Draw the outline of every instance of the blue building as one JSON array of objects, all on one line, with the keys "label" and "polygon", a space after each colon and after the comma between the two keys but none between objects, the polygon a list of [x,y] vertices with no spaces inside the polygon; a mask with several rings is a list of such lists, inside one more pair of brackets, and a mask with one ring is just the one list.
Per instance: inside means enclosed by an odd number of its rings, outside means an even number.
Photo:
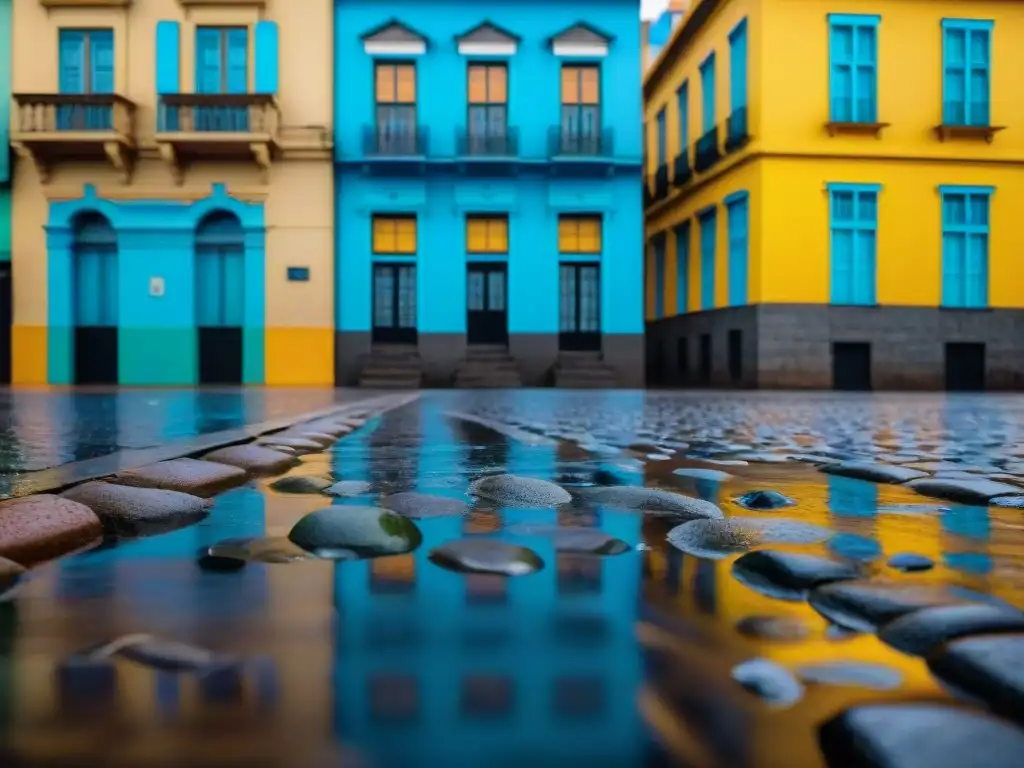
[{"label": "blue building", "polygon": [[622,386],[642,385],[643,288],[641,179],[640,20],[637,0],[567,0],[556,5],[535,0],[507,0],[483,7],[454,0],[407,0],[384,4],[367,0],[337,0],[335,17],[336,309],[336,365],[338,383],[352,384],[366,355],[389,346],[416,347],[427,383],[446,384],[473,346],[505,347],[518,363],[525,385],[543,384],[564,352],[599,353]]}]

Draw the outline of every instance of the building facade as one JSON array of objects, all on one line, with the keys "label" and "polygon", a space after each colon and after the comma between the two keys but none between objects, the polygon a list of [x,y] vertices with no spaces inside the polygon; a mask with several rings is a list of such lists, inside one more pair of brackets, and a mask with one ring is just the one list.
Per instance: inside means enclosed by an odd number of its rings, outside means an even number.
[{"label": "building facade", "polygon": [[11,383],[11,329],[13,297],[12,292],[11,249],[11,204],[9,135],[11,80],[11,0],[0,0],[0,384]]},{"label": "building facade", "polygon": [[507,0],[482,10],[457,1],[376,3],[365,0],[337,0],[335,18],[335,138],[336,270],[338,278],[336,361],[338,383],[354,383],[363,360],[379,347],[406,346],[418,350],[426,384],[445,385],[471,346],[506,347],[518,363],[525,385],[545,384],[562,351],[600,353],[624,386],[642,383],[643,279],[637,244],[642,242],[640,106],[635,84],[640,78],[640,24],[636,0],[569,1],[553,5],[533,0]]},{"label": "building facade", "polygon": [[328,0],[306,0],[300,4],[275,0],[154,0],[143,3],[126,0],[26,0],[17,4],[13,19],[13,111],[10,140],[17,157],[13,175],[13,258],[14,272],[13,380],[21,384],[191,385],[196,384],[331,384],[334,380],[333,175],[331,171],[332,6]]},{"label": "building facade", "polygon": [[700,0],[689,10],[644,81],[648,182],[646,196],[648,359],[660,381],[717,385],[862,389],[1019,389],[1024,387],[1024,283],[1018,263],[1024,236],[1011,220],[1024,202],[1024,138],[1013,128],[1024,120],[1024,100],[1015,97],[1014,79],[1022,68],[1024,23],[1013,4],[994,2],[754,2],[750,0]]}]

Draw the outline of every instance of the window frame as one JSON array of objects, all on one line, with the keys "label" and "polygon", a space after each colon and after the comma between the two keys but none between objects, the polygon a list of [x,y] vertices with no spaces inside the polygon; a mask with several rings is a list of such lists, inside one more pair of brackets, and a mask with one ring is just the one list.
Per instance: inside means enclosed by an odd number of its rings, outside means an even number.
[{"label": "window frame", "polygon": [[689,311],[689,302],[688,298],[692,229],[691,221],[688,219],[675,227],[673,232],[676,244],[676,270],[677,274],[676,281],[677,286],[676,309],[678,315]]},{"label": "window frame", "polygon": [[[866,14],[828,14],[829,38],[828,42],[829,60],[829,121],[837,123],[866,124],[876,124],[878,120],[878,56],[880,15]],[[849,70],[850,87],[849,102],[849,115],[847,119],[839,108],[840,98],[835,94],[839,73],[844,68]],[[870,87],[868,107],[862,115],[859,106],[859,73],[863,70],[870,70]],[[859,30],[871,30],[872,50],[870,61],[859,59],[857,43]],[[848,29],[850,33],[851,51],[849,61],[837,56],[836,43],[837,32]]]},{"label": "window frame", "polygon": [[[718,241],[717,232],[718,221],[717,206],[713,204],[697,212],[699,236],[700,264],[700,310],[715,309],[716,265]],[[710,242],[711,246],[710,255],[705,249],[705,231],[711,231]],[[707,222],[710,226],[706,227]]]},{"label": "window frame", "polygon": [[[371,253],[375,256],[416,256],[418,249],[418,219],[416,214],[400,213],[380,213],[371,215],[370,229],[371,241]],[[378,225],[385,223],[392,225],[394,229],[390,236],[394,238],[394,249],[379,248],[377,239]],[[400,249],[400,235],[399,228],[402,223],[412,222],[412,249],[406,250]]]},{"label": "window frame", "polygon": [[195,35],[196,43],[193,56],[197,59],[194,64],[196,84],[198,85],[198,74],[200,70],[198,59],[199,53],[198,38],[203,31],[215,31],[219,37],[220,59],[219,67],[220,77],[219,90],[211,93],[229,94],[235,92],[228,89],[230,53],[229,36],[232,31],[245,33],[246,62],[245,73],[246,84],[243,93],[250,93],[250,81],[254,73],[250,58],[253,51],[254,42],[252,29],[248,25],[240,24],[219,25],[215,24],[202,24],[195,27]]},{"label": "window frame", "polygon": [[[992,89],[992,48],[994,36],[994,21],[981,19],[943,19],[941,23],[942,33],[942,125],[959,127],[991,127]],[[951,34],[961,33],[964,37],[964,60],[958,64],[952,64],[949,58]],[[982,68],[974,61],[971,54],[972,39],[975,34],[984,34],[986,43],[986,59]],[[984,100],[979,103],[972,100],[972,76],[979,70],[984,71],[986,83]],[[961,101],[954,101],[949,98],[951,70],[958,71],[963,78],[963,96]],[[953,110],[955,106],[963,111],[963,118],[959,120]],[[982,110],[975,116],[972,111],[976,105]]]},{"label": "window frame", "polygon": [[[466,103],[467,135],[474,138],[504,137],[508,135],[508,121],[509,67],[506,61],[484,61],[474,60],[467,62],[466,72],[467,94]],[[491,82],[490,73],[492,69],[499,70],[503,73],[504,85],[501,101],[492,101],[491,96]],[[473,73],[477,69],[483,69],[485,100],[481,102],[473,101],[472,81]],[[484,124],[485,128],[482,137],[475,132],[473,115],[476,110],[483,110],[485,117]],[[499,122],[501,129],[500,133],[496,134],[491,132],[492,119],[492,113],[500,109],[501,118]]]},{"label": "window frame", "polygon": [[[830,183],[825,186],[828,194],[830,304],[838,306],[877,306],[878,279],[877,275],[880,195],[883,187],[879,184],[841,183]],[[869,297],[857,298],[857,284],[854,279],[858,237],[860,233],[870,233],[872,237],[872,249],[870,269],[871,277]],[[849,277],[846,285],[840,285],[836,278],[837,266],[836,233],[851,234],[851,244]],[[852,195],[851,218],[837,218],[838,195]],[[859,214],[862,206],[868,198],[863,196],[869,196],[875,214],[870,220],[862,219]],[[840,288],[845,295],[839,296]]]},{"label": "window frame", "polygon": [[[728,288],[727,303],[729,307],[746,306],[749,302],[750,215],[749,194],[745,189],[726,196],[723,201],[727,217],[726,231]],[[740,209],[743,213],[743,226],[739,235],[734,232],[733,225]],[[738,260],[742,260],[743,272],[742,291],[739,282],[735,279],[738,275],[735,268]],[[741,253],[736,247],[742,243]]]},{"label": "window frame", "polygon": [[657,163],[659,167],[667,163],[667,108],[663,106],[658,112],[656,117]]},{"label": "window frame", "polygon": [[88,27],[72,26],[58,28],[58,73],[58,92],[72,95],[76,92],[64,91],[60,89],[63,66],[62,43],[66,35],[81,35],[83,44],[81,68],[82,88],[78,95],[106,95],[116,92],[116,58],[112,61],[111,73],[112,89],[108,92],[94,90],[93,37],[98,33],[106,33],[110,38],[112,55],[116,55],[116,41],[113,27]]},{"label": "window frame", "polygon": [[[508,255],[510,244],[509,218],[507,214],[495,214],[466,214],[465,219],[465,229],[466,253],[472,255]],[[484,226],[484,248],[475,250],[471,245],[470,231],[474,224],[480,224]],[[491,226],[500,223],[504,230],[503,247],[494,248],[490,247],[491,233]]]},{"label": "window frame", "polygon": [[[558,215],[558,253],[562,255],[573,255],[600,256],[603,251],[603,230],[604,222],[602,214],[570,213]],[[587,249],[583,247],[583,236],[582,225],[589,225],[596,224],[596,231],[597,247],[593,249]],[[575,236],[576,245],[575,249],[563,249],[563,225],[575,224],[576,231]]]},{"label": "window frame", "polygon": [[679,126],[680,146],[680,150],[679,155],[688,152],[689,142],[689,79],[684,79],[676,92],[676,97]]},{"label": "window frame", "polygon": [[[561,130],[563,134],[574,135],[570,127],[575,123],[577,136],[595,139],[601,135],[603,124],[602,88],[603,82],[601,64],[597,62],[574,62],[562,64],[560,71],[560,90]],[[595,72],[595,101],[585,101],[584,96],[584,76],[585,72]],[[566,87],[566,74],[570,72],[575,72],[576,100],[567,100]],[[585,128],[584,116],[589,109],[593,119],[593,124],[588,132]],[[575,121],[566,116],[575,114]]]},{"label": "window frame", "polygon": [[717,98],[716,94],[717,84],[716,61],[716,55],[713,50],[700,64],[699,69],[702,92],[702,135],[706,135],[714,129],[716,125]]},{"label": "window frame", "polygon": [[667,240],[664,234],[660,234],[651,239],[654,276],[653,301],[652,313],[654,321],[666,317],[665,308],[666,252]]},{"label": "window frame", "polygon": [[[415,128],[418,123],[418,73],[415,61],[399,60],[375,60],[373,68],[373,83],[374,113],[375,125],[379,128],[384,125],[389,125],[393,122],[381,119],[382,110],[407,110],[412,117],[411,121],[406,119],[393,121],[407,126],[411,125]],[[380,71],[390,68],[393,72],[392,81],[394,96],[393,100],[382,100],[380,90]],[[413,91],[411,101],[402,100],[400,90],[400,72],[406,69],[412,73],[412,87]],[[396,112],[393,114],[405,114]]]},{"label": "window frame", "polygon": [[[749,40],[747,19],[745,16],[732,30],[728,36],[730,51],[730,113],[748,107],[749,95]],[[741,72],[742,78],[736,78],[737,70]],[[741,58],[742,67],[736,67]],[[742,88],[737,85],[742,83]],[[738,54],[742,53],[742,57]]]},{"label": "window frame", "polygon": [[[944,185],[939,187],[941,232],[942,236],[941,289],[941,307],[956,309],[986,309],[990,307],[991,253],[991,200],[996,188],[985,186],[970,186]],[[962,296],[950,300],[953,286],[947,284],[947,275],[951,272],[948,261],[953,257],[947,251],[947,236],[960,236],[964,239],[962,281]],[[984,247],[984,261],[982,265],[981,296],[972,298],[969,294],[968,276],[970,272],[967,264],[971,238],[983,237]],[[965,222],[947,222],[947,201],[954,197],[964,197]],[[981,224],[971,221],[972,201],[976,199],[984,199],[985,221]]]}]

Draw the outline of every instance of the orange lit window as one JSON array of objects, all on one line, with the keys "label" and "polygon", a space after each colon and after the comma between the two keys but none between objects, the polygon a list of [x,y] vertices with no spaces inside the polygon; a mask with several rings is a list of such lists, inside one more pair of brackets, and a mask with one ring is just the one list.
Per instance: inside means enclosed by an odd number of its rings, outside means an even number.
[{"label": "orange lit window", "polygon": [[562,68],[562,90],[561,100],[563,105],[588,105],[592,106],[600,104],[600,89],[599,68],[594,66],[567,65]]},{"label": "orange lit window", "polygon": [[384,216],[374,215],[372,221],[372,249],[374,254],[415,254],[417,249],[417,219],[413,216]]},{"label": "orange lit window", "polygon": [[561,215],[559,219],[559,229],[558,236],[560,253],[581,253],[585,254],[600,253],[602,249],[602,222],[600,216]]},{"label": "orange lit window", "polygon": [[407,63],[377,63],[375,71],[375,99],[378,104],[395,104],[414,105],[416,101],[416,74],[415,65]]},{"label": "orange lit window", "polygon": [[467,252],[479,254],[484,253],[508,253],[508,220],[506,216],[496,217],[471,217],[466,219],[466,244]]}]

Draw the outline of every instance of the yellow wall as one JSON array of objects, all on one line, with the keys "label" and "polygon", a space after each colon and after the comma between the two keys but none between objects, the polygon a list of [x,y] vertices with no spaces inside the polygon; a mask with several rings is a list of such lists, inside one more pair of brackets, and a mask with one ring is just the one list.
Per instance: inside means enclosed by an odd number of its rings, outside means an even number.
[{"label": "yellow wall", "polygon": [[[701,98],[698,67],[712,49],[716,50],[718,126],[728,114],[728,33],[742,17],[748,17],[750,143],[647,212],[647,240],[739,188],[750,191],[750,302],[829,302],[828,182],[880,184],[877,254],[878,303],[938,307],[941,293],[941,234],[940,185],[993,186],[989,248],[990,306],[1024,308],[1024,281],[1020,277],[1019,256],[1024,250],[1024,233],[1012,219],[1024,206],[1024,103],[1015,96],[1024,58],[1024,17],[1018,3],[892,0],[866,5],[855,0],[825,3],[809,0],[722,0],[706,25],[674,60],[668,56],[663,71],[646,81],[649,147],[656,146],[656,114],[667,104],[669,160],[678,152],[678,116],[674,92],[685,78],[690,82],[690,142],[699,136]],[[993,19],[992,123],[1008,128],[995,134],[992,144],[980,138],[940,141],[934,129],[941,119],[941,19],[946,18]],[[890,124],[879,135],[828,135],[828,13],[869,13],[882,15],[878,35],[878,80],[879,120]],[[724,238],[725,218],[720,212],[715,306],[722,306],[727,289]],[[671,233],[667,239],[665,307],[670,316],[675,310],[674,242]],[[696,240],[691,244],[690,307],[696,309],[699,296],[699,259]],[[652,252],[648,247],[647,318],[652,319],[654,303]],[[652,172],[657,159],[650,154],[647,171]]]},{"label": "yellow wall", "polygon": [[[46,383],[47,280],[45,226],[50,200],[81,197],[84,182],[94,184],[99,196],[114,199],[172,199],[195,200],[209,195],[213,183],[225,183],[229,195],[266,204],[266,384],[333,384],[334,272],[333,246],[334,196],[330,143],[333,96],[332,0],[267,0],[264,11],[256,4],[186,9],[176,0],[145,0],[126,9],[114,7],[43,8],[37,1],[19,2],[12,22],[13,93],[54,93],[58,87],[58,29],[62,27],[103,27],[115,30],[115,86],[119,94],[136,103],[139,158],[131,183],[126,185],[106,162],[57,164],[48,183],[43,184],[29,162],[18,161],[13,175],[12,256],[17,277],[14,290],[13,370],[16,383]],[[252,162],[190,164],[181,185],[176,184],[168,167],[159,158],[154,138],[156,107],[155,80],[155,31],[158,20],[181,22],[181,83],[184,91],[191,92],[194,79],[194,28],[198,25],[253,25],[262,18],[279,23],[281,136],[282,151],[265,180]],[[287,282],[286,266],[309,266],[309,282]]]}]

